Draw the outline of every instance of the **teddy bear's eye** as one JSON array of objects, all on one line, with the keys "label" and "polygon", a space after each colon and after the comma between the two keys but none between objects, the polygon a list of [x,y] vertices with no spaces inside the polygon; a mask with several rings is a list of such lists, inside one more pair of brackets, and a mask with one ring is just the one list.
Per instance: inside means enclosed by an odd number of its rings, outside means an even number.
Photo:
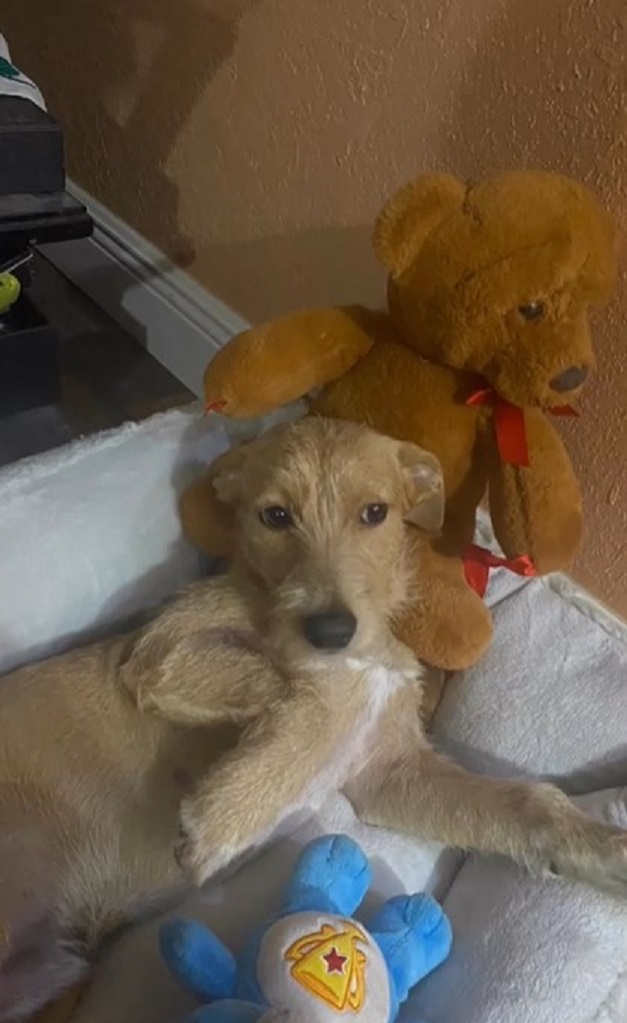
[{"label": "teddy bear's eye", "polygon": [[544,313],[544,304],[540,301],[534,301],[519,306],[518,311],[519,313],[525,320],[530,321],[540,318]]}]

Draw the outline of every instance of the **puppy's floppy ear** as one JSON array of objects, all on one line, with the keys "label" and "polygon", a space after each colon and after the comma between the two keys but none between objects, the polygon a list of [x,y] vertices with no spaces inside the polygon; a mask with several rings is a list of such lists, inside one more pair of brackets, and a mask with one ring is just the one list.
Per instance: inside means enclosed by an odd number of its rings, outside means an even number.
[{"label": "puppy's floppy ear", "polygon": [[463,183],[451,174],[434,174],[421,177],[397,191],[384,206],[376,220],[373,239],[375,253],[386,269],[394,276],[400,276],[412,261],[430,233],[457,208],[461,207],[467,193]]},{"label": "puppy's floppy ear", "polygon": [[438,532],[443,525],[445,509],[445,499],[443,477],[439,461],[433,454],[418,446],[410,443],[404,443],[399,446],[399,460],[402,468],[405,486],[405,501],[404,520],[409,522],[428,532]]}]

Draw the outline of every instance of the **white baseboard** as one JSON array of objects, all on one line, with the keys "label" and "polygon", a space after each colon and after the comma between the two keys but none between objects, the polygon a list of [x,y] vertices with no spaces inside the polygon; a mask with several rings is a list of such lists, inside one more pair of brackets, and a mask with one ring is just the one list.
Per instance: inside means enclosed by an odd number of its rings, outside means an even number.
[{"label": "white baseboard", "polygon": [[230,337],[249,326],[244,320],[172,263],[164,254],[77,185],[68,181],[68,190],[87,207],[94,220],[95,230],[90,238],[44,246],[42,253],[69,279],[126,330],[194,394],[201,397],[203,370],[213,355]]}]

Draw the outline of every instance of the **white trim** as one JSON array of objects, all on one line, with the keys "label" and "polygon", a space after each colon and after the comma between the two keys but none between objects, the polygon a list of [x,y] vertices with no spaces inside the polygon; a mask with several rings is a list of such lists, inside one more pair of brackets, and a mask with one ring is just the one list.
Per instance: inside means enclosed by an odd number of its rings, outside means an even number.
[{"label": "white trim", "polygon": [[249,324],[172,263],[164,254],[77,185],[70,181],[67,190],[88,208],[94,220],[94,233],[90,238],[44,246],[41,251],[56,267],[140,342],[152,355],[197,396],[201,397],[203,370],[213,355],[234,334],[247,328]]},{"label": "white trim", "polygon": [[555,573],[541,578],[543,584],[579,610],[583,614],[602,628],[617,640],[627,644],[627,622],[575,580],[563,573]]}]

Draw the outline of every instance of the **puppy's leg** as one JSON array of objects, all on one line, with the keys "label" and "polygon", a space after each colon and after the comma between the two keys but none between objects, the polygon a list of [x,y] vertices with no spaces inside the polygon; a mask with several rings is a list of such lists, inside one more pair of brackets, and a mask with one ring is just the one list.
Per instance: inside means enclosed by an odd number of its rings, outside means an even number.
[{"label": "puppy's leg", "polygon": [[60,997],[50,1003],[33,1018],[29,1023],[66,1023],[71,1017],[88,985],[88,979],[83,979],[69,989]]},{"label": "puppy's leg", "polygon": [[0,785],[0,1021],[19,1020],[33,1013],[76,983],[88,971],[84,949],[60,907],[63,897],[65,865],[48,816],[37,809],[39,795],[26,787],[18,790]]},{"label": "puppy's leg", "polygon": [[425,745],[396,760],[380,761],[357,781],[349,795],[362,819],[368,823],[396,828],[421,837],[463,849],[507,855],[537,875],[558,874],[592,884],[602,889],[627,896],[627,832],[597,822],[580,812],[562,792],[552,785],[502,781],[472,775]]},{"label": "puppy's leg", "polygon": [[[302,807],[314,790],[332,752],[342,740],[338,735],[338,721],[328,721],[329,715],[311,690],[306,691],[274,708],[245,731],[237,747],[221,759],[192,796],[183,802],[181,813],[182,840],[178,852],[179,862],[197,883],[201,883],[269,835],[289,813]],[[333,779],[328,779],[327,787],[333,787]]]},{"label": "puppy's leg", "polygon": [[88,965],[81,944],[74,939],[53,916],[37,920],[26,930],[13,933],[9,944],[0,955],[0,1022],[17,1021],[27,1018],[79,983],[87,975]]}]

